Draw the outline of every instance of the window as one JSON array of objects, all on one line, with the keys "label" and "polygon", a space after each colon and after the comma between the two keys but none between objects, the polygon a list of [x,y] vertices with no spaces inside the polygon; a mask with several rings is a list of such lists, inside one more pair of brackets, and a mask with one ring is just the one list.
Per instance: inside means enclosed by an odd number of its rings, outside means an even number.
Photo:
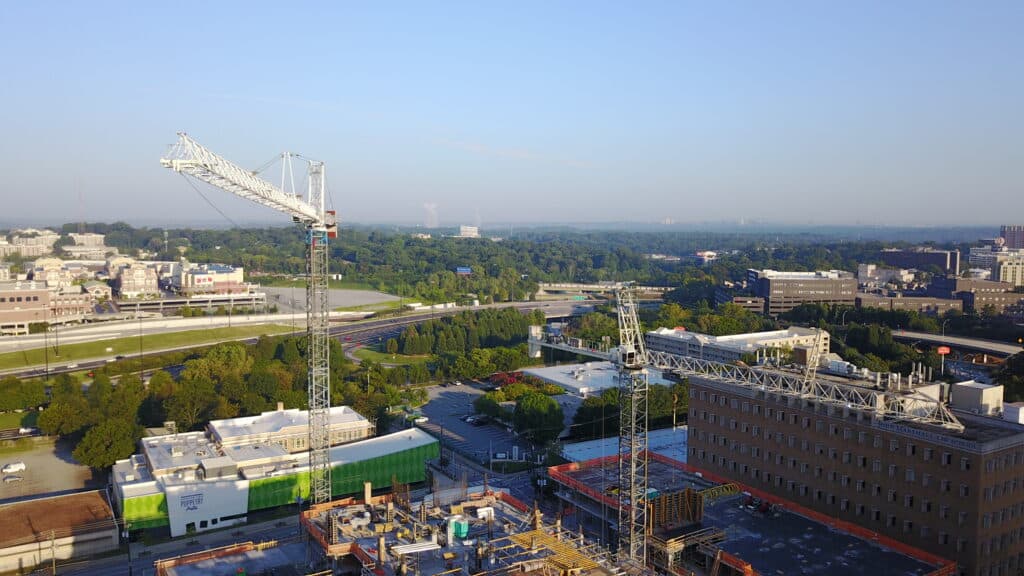
[{"label": "window", "polygon": [[895,465],[890,465],[888,469],[888,474],[890,478],[895,478],[896,476],[897,470],[897,466]]},{"label": "window", "polygon": [[874,438],[873,443],[873,447],[876,448],[880,448],[882,444],[882,440],[880,435],[875,435]]},{"label": "window", "polygon": [[913,443],[908,443],[906,446],[906,452],[907,456],[914,456],[916,453],[916,445],[912,444]]},{"label": "window", "polygon": [[904,500],[904,506],[907,508],[913,508],[914,500],[913,496],[911,495],[905,495]]},{"label": "window", "polygon": [[951,464],[952,458],[952,454],[948,452],[943,452],[941,462],[943,466],[947,466]]},{"label": "window", "polygon": [[932,460],[934,450],[931,448],[925,448],[923,451],[923,457],[924,461],[928,461]]},{"label": "window", "polygon": [[896,440],[891,440],[890,443],[890,452],[894,452],[898,451],[899,447],[899,442]]},{"label": "window", "polygon": [[915,480],[915,474],[913,469],[911,468],[907,468],[905,472],[905,480],[908,482],[914,482]]},{"label": "window", "polygon": [[930,478],[932,477],[928,474],[923,474],[922,479],[922,486],[924,487],[928,487],[930,483]]},{"label": "window", "polygon": [[965,470],[966,471],[971,469],[971,466],[970,459],[966,457],[962,457],[961,460],[961,470]]},{"label": "window", "polygon": [[201,521],[200,522],[200,529],[203,529],[208,527],[208,522],[207,520],[203,520]]},{"label": "window", "polygon": [[969,495],[969,486],[965,485],[966,484],[961,484],[959,493],[961,497],[968,497]]},{"label": "window", "polygon": [[890,490],[888,491],[887,500],[890,502],[895,502],[897,498],[897,494],[895,490]]}]

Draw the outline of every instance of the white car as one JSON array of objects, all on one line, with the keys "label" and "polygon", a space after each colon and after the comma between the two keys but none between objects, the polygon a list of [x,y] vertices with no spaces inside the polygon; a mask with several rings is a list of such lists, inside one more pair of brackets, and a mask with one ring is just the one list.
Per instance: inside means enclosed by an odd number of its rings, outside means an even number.
[{"label": "white car", "polygon": [[14,475],[10,475],[3,478],[4,483],[9,484],[23,481],[23,477]]},{"label": "white car", "polygon": [[11,474],[17,472],[25,471],[27,467],[24,462],[20,461],[17,462],[9,463],[0,468],[0,473],[7,474]]}]

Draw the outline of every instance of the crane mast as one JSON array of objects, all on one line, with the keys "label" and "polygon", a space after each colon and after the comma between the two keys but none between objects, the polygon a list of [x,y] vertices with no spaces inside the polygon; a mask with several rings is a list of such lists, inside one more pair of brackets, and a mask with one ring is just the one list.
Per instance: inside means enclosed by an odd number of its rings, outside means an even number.
[{"label": "crane mast", "polygon": [[178,139],[166,157],[161,159],[161,165],[204,182],[261,205],[283,212],[305,227],[307,252],[307,280],[308,392],[309,414],[310,500],[314,505],[329,502],[331,498],[331,471],[329,455],[330,394],[329,371],[328,239],[336,236],[336,220],[333,212],[325,210],[326,183],[324,163],[313,161],[309,163],[307,200],[285,192],[247,170],[212,152],[184,133],[178,133]]},{"label": "crane mast", "polygon": [[648,379],[646,370],[647,354],[637,310],[636,288],[628,283],[617,290],[616,295],[620,340],[620,344],[613,360],[618,366],[620,422],[618,468],[619,478],[618,535],[619,539],[618,555],[620,559],[627,560],[642,566],[646,565],[647,493],[647,437]]}]

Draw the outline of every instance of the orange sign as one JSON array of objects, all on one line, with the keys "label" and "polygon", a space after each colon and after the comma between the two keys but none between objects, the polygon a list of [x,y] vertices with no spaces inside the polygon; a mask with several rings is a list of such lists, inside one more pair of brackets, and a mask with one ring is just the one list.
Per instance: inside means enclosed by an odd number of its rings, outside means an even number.
[{"label": "orange sign", "polygon": [[938,355],[946,355],[950,354],[951,350],[948,346],[939,346],[936,350]]}]

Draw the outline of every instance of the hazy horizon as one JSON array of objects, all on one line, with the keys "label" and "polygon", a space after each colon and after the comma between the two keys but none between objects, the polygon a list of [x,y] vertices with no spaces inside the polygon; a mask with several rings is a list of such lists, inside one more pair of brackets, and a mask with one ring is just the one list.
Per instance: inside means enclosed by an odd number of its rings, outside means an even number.
[{"label": "hazy horizon", "polygon": [[4,222],[72,222],[77,221],[270,223],[287,218],[206,186],[202,197],[181,178],[157,164],[179,129],[241,166],[256,168],[286,149],[325,161],[333,202],[343,222],[424,224],[431,216],[448,225],[649,224],[671,220],[682,226],[746,222],[775,226],[993,226],[1012,224],[1024,210],[1024,77],[1022,73],[1024,4],[1010,1],[979,4],[900,2],[699,5],[686,3],[334,4],[181,3],[174,9],[142,3],[72,4],[18,3],[6,7],[11,26],[0,45],[12,57],[6,68],[9,87],[0,97],[6,117],[0,156],[9,178],[2,186]]}]

